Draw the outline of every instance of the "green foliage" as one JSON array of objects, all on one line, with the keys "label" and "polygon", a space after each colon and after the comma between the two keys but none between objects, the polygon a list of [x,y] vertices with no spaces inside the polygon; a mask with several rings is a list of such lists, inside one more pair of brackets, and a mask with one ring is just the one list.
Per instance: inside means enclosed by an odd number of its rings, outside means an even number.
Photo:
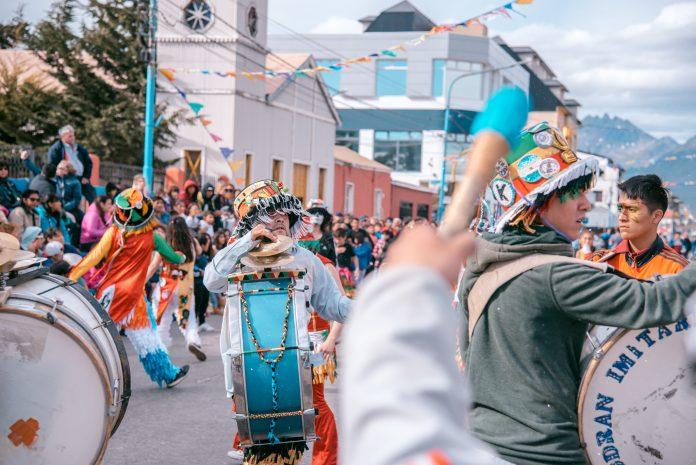
[{"label": "green foliage", "polygon": [[27,144],[35,147],[46,146],[56,134],[60,124],[62,111],[56,104],[59,100],[58,93],[39,80],[32,77],[21,79],[21,74],[29,71],[25,69],[0,67],[0,140],[12,144]]},{"label": "green foliage", "polygon": [[7,23],[0,23],[0,49],[7,49],[15,47],[22,43],[27,36],[28,32],[28,23],[23,18],[23,9],[21,6],[15,14],[15,16]]},{"label": "green foliage", "polygon": [[[0,141],[20,140],[16,127],[2,120],[2,110],[15,108],[17,116],[28,113],[24,118],[37,122],[41,134],[56,134],[55,128],[69,123],[75,127],[77,140],[102,158],[123,163],[142,164],[144,133],[144,116],[146,63],[142,59],[146,50],[145,40],[148,31],[147,16],[148,1],[143,0],[59,0],[52,4],[47,18],[34,26],[24,39],[25,45],[50,67],[50,73],[60,85],[60,90],[56,92],[36,88],[36,84],[21,83],[12,94],[0,92]],[[160,104],[155,114],[166,114],[156,129],[155,139],[157,147],[168,147],[174,142],[173,129],[182,118],[179,112],[171,114]],[[38,98],[38,103],[30,104],[22,96],[33,91]]]}]

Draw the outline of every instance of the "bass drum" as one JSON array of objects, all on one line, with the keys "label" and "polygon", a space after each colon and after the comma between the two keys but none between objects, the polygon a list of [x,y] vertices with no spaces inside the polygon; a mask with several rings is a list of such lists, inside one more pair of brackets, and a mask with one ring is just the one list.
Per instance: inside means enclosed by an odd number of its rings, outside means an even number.
[{"label": "bass drum", "polygon": [[696,441],[686,439],[696,430],[696,394],[690,389],[687,370],[686,339],[695,330],[696,316],[691,310],[687,317],[675,323],[648,329],[634,330],[597,326],[590,329],[583,351],[583,373],[578,402],[579,434],[589,463],[593,465],[654,464],[696,464]]},{"label": "bass drum", "polygon": [[0,387],[0,424],[6,433],[0,438],[0,463],[9,465],[92,464],[101,462],[109,437],[115,432],[125,413],[130,395],[130,371],[124,346],[114,324],[95,299],[81,286],[63,277],[49,274],[45,268],[36,268],[10,280],[11,295],[0,307]]}]

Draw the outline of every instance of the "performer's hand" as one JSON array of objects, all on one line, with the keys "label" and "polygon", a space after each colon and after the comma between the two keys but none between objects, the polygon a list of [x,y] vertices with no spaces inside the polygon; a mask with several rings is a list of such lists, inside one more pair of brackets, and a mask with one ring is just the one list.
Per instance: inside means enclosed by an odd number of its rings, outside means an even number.
[{"label": "performer's hand", "polygon": [[316,352],[323,354],[325,360],[328,362],[335,349],[335,339],[328,337],[316,350]]},{"label": "performer's hand", "polygon": [[449,283],[454,283],[465,260],[474,251],[475,245],[473,234],[469,232],[459,233],[449,238],[444,238],[438,234],[434,228],[426,225],[404,230],[398,238],[389,249],[383,267],[414,265],[427,267],[439,272]]},{"label": "performer's hand", "polygon": [[20,153],[20,158],[21,160],[25,160],[28,159],[30,154],[28,150],[22,150]]},{"label": "performer's hand", "polygon": [[252,229],[251,234],[252,240],[261,240],[262,238],[266,238],[273,242],[277,242],[277,238],[266,226],[262,224],[258,224]]}]

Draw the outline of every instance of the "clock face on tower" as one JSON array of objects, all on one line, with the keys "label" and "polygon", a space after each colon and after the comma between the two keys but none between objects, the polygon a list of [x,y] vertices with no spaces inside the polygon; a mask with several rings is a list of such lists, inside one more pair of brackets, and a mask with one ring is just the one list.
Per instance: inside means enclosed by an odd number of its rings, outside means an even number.
[{"label": "clock face on tower", "polygon": [[187,27],[196,32],[201,33],[207,30],[212,25],[214,17],[214,14],[210,5],[204,0],[191,0],[184,8],[183,12],[184,14],[184,22],[187,26]]},{"label": "clock face on tower", "polygon": [[247,28],[249,33],[252,37],[256,37],[258,30],[258,18],[256,8],[253,6],[251,6],[248,11],[247,18]]}]

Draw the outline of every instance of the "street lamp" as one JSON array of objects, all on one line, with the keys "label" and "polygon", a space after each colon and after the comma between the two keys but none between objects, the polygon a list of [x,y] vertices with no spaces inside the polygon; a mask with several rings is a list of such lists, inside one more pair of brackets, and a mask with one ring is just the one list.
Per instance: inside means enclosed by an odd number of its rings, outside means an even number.
[{"label": "street lamp", "polygon": [[438,211],[437,218],[438,223],[441,223],[444,212],[444,205],[446,185],[446,174],[447,152],[448,136],[450,125],[450,112],[451,94],[454,84],[463,78],[502,70],[521,65],[527,64],[529,60],[521,60],[512,64],[492,69],[478,71],[469,73],[465,73],[458,76],[450,83],[447,90],[445,104],[444,127],[444,145],[439,193]]}]

